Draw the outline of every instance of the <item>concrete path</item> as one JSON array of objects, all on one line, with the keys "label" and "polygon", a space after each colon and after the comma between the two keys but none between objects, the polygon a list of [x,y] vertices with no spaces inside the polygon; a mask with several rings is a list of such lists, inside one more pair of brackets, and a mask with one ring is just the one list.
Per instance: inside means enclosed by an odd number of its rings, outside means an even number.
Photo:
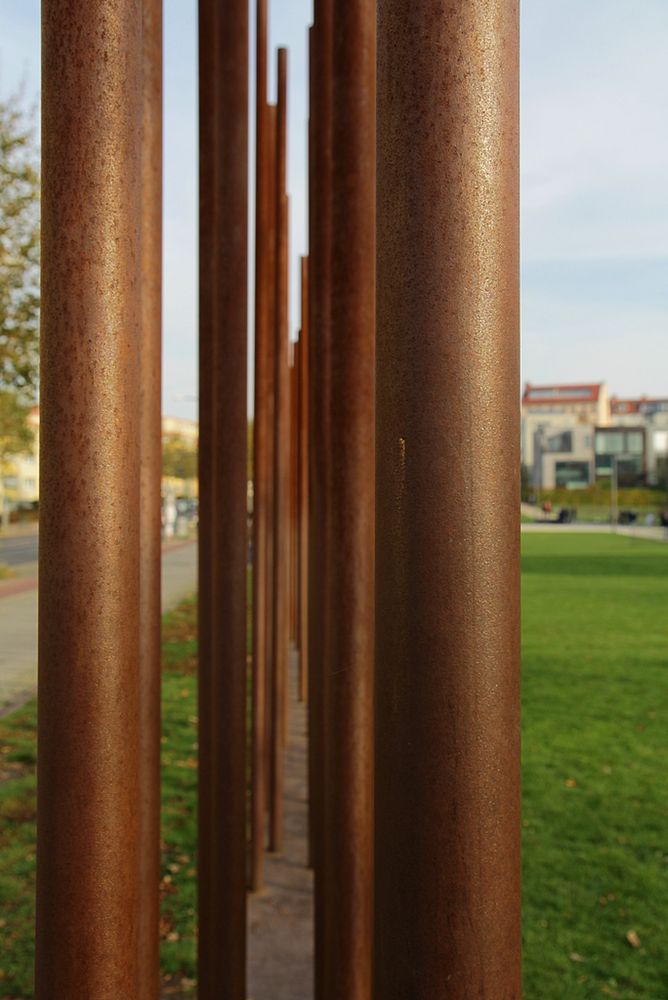
[{"label": "concrete path", "polygon": [[285,841],[282,855],[267,855],[265,872],[266,884],[262,892],[248,897],[248,1000],[313,1000],[313,873],[306,868],[307,852],[307,722],[305,705],[296,702],[297,680],[297,653],[292,658],[289,725],[285,775]]},{"label": "concrete path", "polygon": [[[20,573],[15,580],[0,581],[0,713],[4,713],[33,694],[36,688],[37,670],[37,591],[36,564],[20,565]],[[195,591],[197,586],[197,547],[194,541],[170,545],[163,553],[162,582],[162,611],[168,610]]]}]

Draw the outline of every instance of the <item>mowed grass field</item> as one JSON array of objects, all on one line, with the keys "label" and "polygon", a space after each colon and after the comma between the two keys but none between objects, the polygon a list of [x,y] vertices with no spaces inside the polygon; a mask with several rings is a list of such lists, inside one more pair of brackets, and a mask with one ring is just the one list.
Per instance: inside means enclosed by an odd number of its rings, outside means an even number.
[{"label": "mowed grass field", "polygon": [[[585,1000],[605,996],[637,1000],[668,1000],[668,545],[606,535],[568,534],[555,527],[554,534],[526,534],[523,539],[523,614],[524,656],[523,709],[525,1000]],[[194,603],[189,602],[165,619],[163,704],[162,961],[166,992],[188,993],[194,986],[195,934],[196,647]],[[0,722],[0,999],[31,997],[34,872],[35,710],[34,702]]]},{"label": "mowed grass field", "polygon": [[634,1000],[668,1000],[668,545],[609,535],[555,533],[523,535],[523,799],[525,1000],[573,1000],[608,996]]}]

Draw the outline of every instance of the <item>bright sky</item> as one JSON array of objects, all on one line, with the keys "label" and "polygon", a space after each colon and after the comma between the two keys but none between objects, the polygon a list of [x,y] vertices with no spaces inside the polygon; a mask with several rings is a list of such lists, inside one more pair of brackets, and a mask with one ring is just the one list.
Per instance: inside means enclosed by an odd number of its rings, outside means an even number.
[{"label": "bright sky", "polygon": [[[523,378],[536,382],[607,380],[611,391],[620,395],[668,395],[668,97],[668,3],[663,0],[522,0],[522,294]],[[174,415],[196,417],[197,371],[197,231],[196,0],[165,0],[165,137],[164,412]],[[311,0],[272,0],[270,46],[285,45],[290,49],[289,110],[289,180],[293,266],[291,325],[294,332],[300,323],[296,260],[306,249],[306,172],[307,26],[311,18]],[[23,81],[28,100],[37,99],[39,90],[39,0],[0,0],[0,95],[6,97]]]}]

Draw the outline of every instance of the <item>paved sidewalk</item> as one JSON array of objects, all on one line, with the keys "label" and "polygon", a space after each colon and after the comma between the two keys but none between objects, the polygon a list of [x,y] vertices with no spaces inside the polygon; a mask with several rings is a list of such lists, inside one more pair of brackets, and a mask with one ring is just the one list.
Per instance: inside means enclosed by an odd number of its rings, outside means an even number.
[{"label": "paved sidewalk", "polygon": [[313,1000],[313,873],[306,868],[307,852],[307,725],[305,704],[296,703],[297,675],[295,654],[292,658],[289,723],[285,778],[285,842],[283,855],[266,855],[266,885],[262,892],[249,896],[248,985],[247,995],[250,1000]]},{"label": "paved sidewalk", "polygon": [[[37,677],[37,591],[36,568],[34,564],[29,567],[22,567],[21,577],[0,583],[0,714],[23,701],[35,692]],[[171,544],[163,553],[162,596],[163,611],[168,610],[195,591],[197,586],[197,544],[193,541]]]}]

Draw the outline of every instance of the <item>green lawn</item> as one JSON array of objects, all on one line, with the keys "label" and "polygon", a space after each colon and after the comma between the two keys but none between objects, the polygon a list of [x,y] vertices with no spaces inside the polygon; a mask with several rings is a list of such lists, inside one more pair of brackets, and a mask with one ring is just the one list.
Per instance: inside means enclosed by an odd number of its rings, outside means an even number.
[{"label": "green lawn", "polygon": [[[668,731],[668,615],[668,546],[621,537],[559,533],[524,535],[524,874],[525,1000],[584,1000],[604,996],[638,1000],[668,1000]],[[195,971],[195,791],[196,731],[194,607],[191,601],[166,619],[164,642],[162,961],[164,975],[188,989]],[[34,881],[34,703],[0,722],[0,998],[31,996],[32,904]]]},{"label": "green lawn", "polygon": [[572,1000],[605,996],[658,1000],[668,999],[668,729],[668,546],[616,536],[566,534],[555,536],[538,534],[523,537],[524,679],[523,683],[524,881],[525,995],[528,1000]]},{"label": "green lawn", "polygon": [[[195,659],[196,606],[191,600],[163,619],[163,676],[162,797],[161,964],[166,986],[187,994],[194,984],[196,943],[196,864],[195,860],[196,820],[195,812],[197,739]],[[0,1000],[32,997],[35,842],[35,702],[31,702],[0,722]]]}]

